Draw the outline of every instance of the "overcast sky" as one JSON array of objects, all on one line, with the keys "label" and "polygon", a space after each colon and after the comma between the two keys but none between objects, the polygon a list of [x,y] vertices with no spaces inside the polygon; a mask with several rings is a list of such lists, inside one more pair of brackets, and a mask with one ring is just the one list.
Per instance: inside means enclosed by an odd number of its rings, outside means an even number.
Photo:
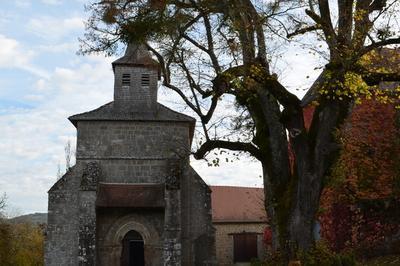
[{"label": "overcast sky", "polygon": [[[79,45],[77,38],[83,35],[84,29],[84,0],[15,0],[2,2],[0,8],[0,191],[8,194],[8,211],[12,215],[47,211],[47,191],[57,179],[58,164],[65,170],[64,147],[69,139],[74,147],[76,140],[74,126],[67,120],[68,116],[93,109],[112,100],[113,94],[113,75],[110,63],[116,58],[100,56],[76,56]],[[208,167],[204,162],[192,161],[193,165],[207,183],[213,185],[262,186],[260,165],[247,159],[231,163],[222,163],[220,167]],[[318,66],[317,62],[304,53],[295,48],[285,53],[285,59],[279,65],[284,83],[301,96],[302,91],[317,74],[313,69]],[[162,103],[171,106],[172,95],[164,92],[159,97]]]}]

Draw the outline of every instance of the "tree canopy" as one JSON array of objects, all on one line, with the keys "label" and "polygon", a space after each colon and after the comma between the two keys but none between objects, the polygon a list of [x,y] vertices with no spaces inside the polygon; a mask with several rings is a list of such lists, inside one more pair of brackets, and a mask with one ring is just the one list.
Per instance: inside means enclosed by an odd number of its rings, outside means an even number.
[{"label": "tree canopy", "polygon": [[[400,73],[388,67],[374,68],[370,53],[379,52],[382,47],[392,47],[400,43],[398,16],[399,1],[395,0],[296,0],[265,1],[257,0],[102,0],[87,6],[91,15],[87,23],[87,30],[82,42],[82,53],[103,52],[110,54],[117,52],[119,42],[144,42],[160,63],[163,86],[177,93],[189,108],[198,115],[202,131],[198,136],[199,145],[193,152],[195,159],[203,159],[214,149],[224,149],[248,153],[262,163],[266,198],[266,208],[273,231],[274,247],[284,249],[289,256],[293,248],[309,249],[314,242],[312,232],[324,180],[336,160],[341,145],[335,137],[336,130],[348,115],[353,104],[371,98],[384,102],[395,103],[400,92],[398,88],[382,90],[377,85],[382,82],[400,81]],[[284,77],[280,76],[275,64],[289,47],[301,43],[325,62],[321,67],[321,72],[302,100],[285,87]],[[309,104],[315,105],[314,115],[309,128],[304,125],[303,107]],[[289,144],[293,155],[292,161],[289,152]]]}]

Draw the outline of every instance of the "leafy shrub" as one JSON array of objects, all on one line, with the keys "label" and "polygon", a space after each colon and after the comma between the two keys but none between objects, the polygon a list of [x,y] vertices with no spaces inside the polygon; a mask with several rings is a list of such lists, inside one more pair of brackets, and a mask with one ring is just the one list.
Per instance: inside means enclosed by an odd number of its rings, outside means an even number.
[{"label": "leafy shrub", "polygon": [[43,265],[43,261],[44,251],[43,246],[44,242],[43,229],[38,226],[30,224],[11,224],[4,221],[0,221],[0,265],[5,266],[39,266]]},{"label": "leafy shrub", "polygon": [[[297,256],[300,261],[302,266],[356,266],[356,260],[354,254],[351,252],[340,253],[336,253],[332,252],[327,244],[321,241],[317,242],[316,246],[307,252],[303,252],[299,251]],[[286,265],[282,256],[281,252],[274,252],[268,256],[267,260],[262,264],[254,264],[254,266],[260,266],[258,265],[267,266],[277,266]]]}]

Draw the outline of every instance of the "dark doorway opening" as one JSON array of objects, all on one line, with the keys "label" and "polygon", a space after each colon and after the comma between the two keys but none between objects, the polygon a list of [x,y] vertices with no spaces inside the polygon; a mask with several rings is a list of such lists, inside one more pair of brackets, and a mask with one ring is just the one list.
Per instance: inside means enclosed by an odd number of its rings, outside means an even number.
[{"label": "dark doorway opening", "polygon": [[122,241],[121,266],[144,266],[144,242],[142,236],[137,232],[133,230],[128,232],[125,236]]}]

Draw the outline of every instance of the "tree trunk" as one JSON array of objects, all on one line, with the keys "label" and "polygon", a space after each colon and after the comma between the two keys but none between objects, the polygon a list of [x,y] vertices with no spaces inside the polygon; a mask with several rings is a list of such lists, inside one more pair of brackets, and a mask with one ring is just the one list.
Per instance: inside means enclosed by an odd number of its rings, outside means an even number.
[{"label": "tree trunk", "polygon": [[[287,190],[282,193],[278,190],[271,189],[271,185],[264,169],[265,193],[265,203],[270,225],[272,232],[272,244],[273,250],[280,250],[286,260],[294,259],[298,250],[308,251],[313,246],[315,241],[313,231],[316,214],[318,210],[321,186],[315,182],[316,178],[312,174],[307,174],[303,177],[294,177],[288,185]],[[312,182],[298,182],[301,180],[309,180]]]},{"label": "tree trunk", "polygon": [[[316,217],[318,211],[323,179],[328,173],[336,158],[339,150],[334,135],[335,131],[347,116],[350,104],[347,100],[340,102],[325,102],[323,106],[316,109],[313,123],[317,127],[311,128],[309,132],[299,125],[303,124],[302,116],[287,122],[291,147],[293,151],[294,163],[291,167],[291,173],[284,183],[277,183],[272,175],[276,170],[271,171],[271,161],[266,159],[262,164],[263,168],[265,193],[265,204],[273,234],[273,248],[281,250],[287,260],[296,258],[296,251],[308,251],[315,245],[314,228]],[[293,128],[296,134],[290,133]]]},{"label": "tree trunk", "polygon": [[297,190],[294,194],[292,200],[294,204],[291,209],[288,222],[288,236],[289,244],[294,244],[296,249],[307,251],[313,246],[315,240],[313,234],[313,230],[315,222],[316,214],[318,210],[320,197],[321,185],[321,178],[319,178],[310,173],[304,173],[304,176],[300,176],[297,186]]}]

